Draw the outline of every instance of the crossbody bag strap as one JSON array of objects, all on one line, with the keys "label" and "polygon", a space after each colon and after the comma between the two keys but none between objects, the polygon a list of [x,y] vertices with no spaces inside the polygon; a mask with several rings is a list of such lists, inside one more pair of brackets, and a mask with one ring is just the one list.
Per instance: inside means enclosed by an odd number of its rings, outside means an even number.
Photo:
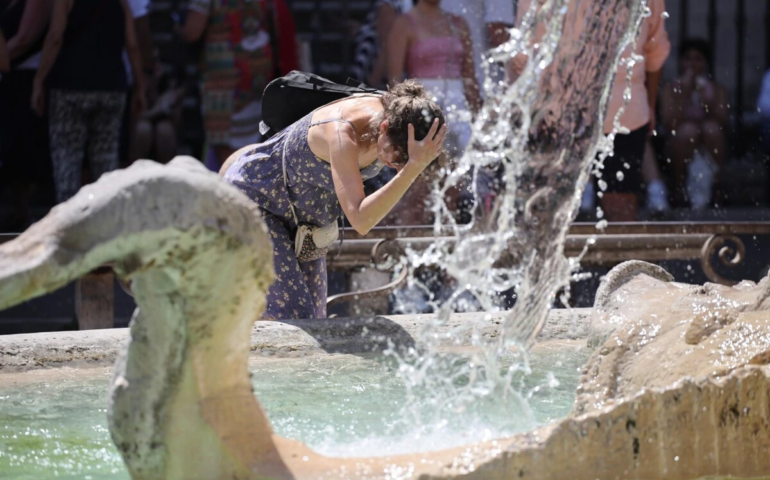
[{"label": "crossbody bag strap", "polygon": [[286,188],[287,196],[290,208],[291,213],[296,225],[299,226],[299,221],[294,208],[291,198],[289,198],[289,188],[287,171],[286,166],[286,152],[288,144],[288,138],[294,131],[294,127],[287,134],[287,138],[282,139],[284,142],[282,150],[282,167],[284,184]]}]

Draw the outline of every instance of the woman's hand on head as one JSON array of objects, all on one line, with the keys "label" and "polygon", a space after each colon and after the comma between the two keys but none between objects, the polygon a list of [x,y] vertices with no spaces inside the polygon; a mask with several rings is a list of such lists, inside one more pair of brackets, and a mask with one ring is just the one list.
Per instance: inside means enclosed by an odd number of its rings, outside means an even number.
[{"label": "woman's hand on head", "polygon": [[415,139],[415,130],[412,124],[408,124],[408,159],[407,166],[413,166],[421,171],[428,167],[439,155],[442,149],[447,132],[447,125],[445,124],[439,128],[439,120],[435,119],[425,138],[419,141]]}]

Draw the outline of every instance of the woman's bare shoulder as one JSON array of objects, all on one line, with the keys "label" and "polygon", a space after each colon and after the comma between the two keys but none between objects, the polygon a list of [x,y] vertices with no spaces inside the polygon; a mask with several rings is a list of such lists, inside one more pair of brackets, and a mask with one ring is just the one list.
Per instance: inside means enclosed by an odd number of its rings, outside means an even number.
[{"label": "woman's bare shoulder", "polygon": [[403,35],[409,35],[413,32],[414,28],[415,18],[408,13],[398,14],[396,17],[393,24],[393,31],[396,31]]},{"label": "woman's bare shoulder", "polygon": [[312,118],[312,122],[334,119],[343,119],[357,124],[361,121],[367,122],[373,115],[378,113],[383,110],[382,102],[379,96],[367,94],[365,95],[357,95],[335,102],[329,104],[316,111]]},{"label": "woman's bare shoulder", "polygon": [[455,27],[470,31],[469,25],[466,19],[462,16],[452,13],[448,13],[449,17],[455,26]]}]

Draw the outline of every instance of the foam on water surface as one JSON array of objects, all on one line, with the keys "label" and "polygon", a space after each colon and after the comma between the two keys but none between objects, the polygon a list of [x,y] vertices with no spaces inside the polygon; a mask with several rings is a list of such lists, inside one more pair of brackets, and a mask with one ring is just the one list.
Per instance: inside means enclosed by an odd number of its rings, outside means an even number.
[{"label": "foam on water surface", "polygon": [[[303,441],[320,453],[332,456],[362,456],[433,450],[506,436],[564,417],[572,407],[580,369],[589,352],[573,343],[562,343],[534,351],[530,360],[531,374],[514,376],[514,386],[528,404],[514,398],[484,397],[475,405],[460,412],[447,405],[442,409],[436,409],[434,392],[418,392],[417,406],[423,410],[422,423],[416,422],[403,412],[405,389],[396,372],[397,364],[389,358],[346,355],[333,355],[293,359],[267,359],[253,362],[250,368],[255,391],[278,434]],[[0,388],[0,478],[41,480],[59,478],[103,480],[129,478],[110,438],[106,418],[106,402],[110,371],[101,368],[78,371],[76,375],[58,375],[55,369],[34,380]],[[469,361],[458,356],[455,364],[460,369]],[[512,356],[502,363],[506,368],[519,359]]]}]

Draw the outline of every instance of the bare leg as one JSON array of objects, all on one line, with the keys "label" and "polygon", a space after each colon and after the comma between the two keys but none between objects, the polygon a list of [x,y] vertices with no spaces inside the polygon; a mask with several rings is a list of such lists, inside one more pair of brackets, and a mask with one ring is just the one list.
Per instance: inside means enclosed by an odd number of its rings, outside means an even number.
[{"label": "bare leg", "polygon": [[647,204],[647,208],[653,212],[660,213],[669,210],[670,206],[668,202],[668,192],[665,184],[662,179],[652,143],[648,138],[646,145],[642,165],[642,173],[644,181],[646,185]]},{"label": "bare leg", "polygon": [[683,203],[687,173],[687,165],[692,159],[695,151],[701,140],[701,130],[699,125],[691,122],[685,122],[677,127],[675,136],[670,137],[667,147],[669,157],[671,161],[674,187],[674,196]]},{"label": "bare leg", "polygon": [[13,207],[14,207],[11,227],[16,231],[21,231],[27,228],[28,222],[30,222],[30,201],[32,193],[32,184],[28,181],[18,181],[13,184],[12,189]]},{"label": "bare leg", "polygon": [[645,183],[649,185],[651,183],[655,181],[661,181],[661,175],[657,163],[653,147],[651,142],[649,139],[646,144],[642,165],[642,173]]},{"label": "bare leg", "polygon": [[168,119],[163,119],[156,124],[155,131],[155,146],[157,161],[162,163],[166,163],[172,159],[176,154],[177,144],[176,129],[172,120]]},{"label": "bare leg", "polygon": [[135,161],[139,159],[148,158],[151,152],[154,141],[152,124],[148,121],[143,119],[137,122],[133,130],[133,134],[131,137],[131,143],[129,153],[129,162],[133,163]]},{"label": "bare leg", "polygon": [[701,139],[702,143],[717,164],[720,172],[721,172],[726,159],[726,144],[724,130],[719,124],[711,120],[707,120],[702,123],[701,128],[702,134]]}]

